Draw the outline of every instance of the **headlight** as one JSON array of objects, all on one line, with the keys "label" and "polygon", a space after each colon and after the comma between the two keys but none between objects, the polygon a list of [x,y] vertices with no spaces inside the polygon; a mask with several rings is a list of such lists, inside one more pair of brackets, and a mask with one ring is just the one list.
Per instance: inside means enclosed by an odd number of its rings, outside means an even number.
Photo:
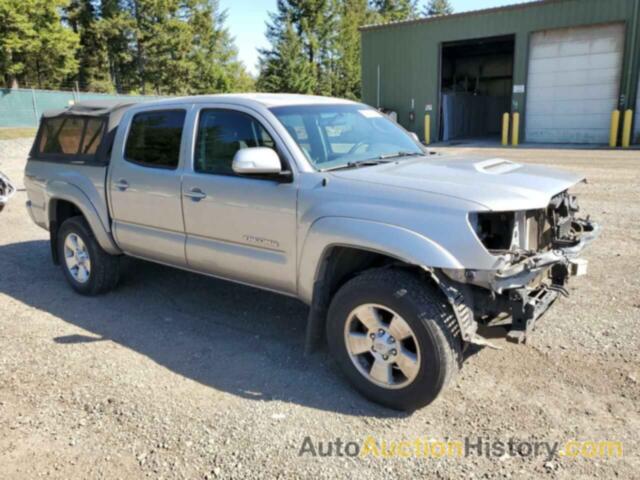
[{"label": "headlight", "polygon": [[545,217],[545,210],[530,210],[526,211],[506,212],[491,212],[471,213],[468,218],[478,237],[487,250],[492,251],[516,250],[523,251],[537,251],[544,245],[543,236],[546,228]]},{"label": "headlight", "polygon": [[509,250],[512,244],[514,235],[515,217],[515,212],[489,212],[475,213],[469,214],[469,220],[474,229],[477,236],[487,250]]}]

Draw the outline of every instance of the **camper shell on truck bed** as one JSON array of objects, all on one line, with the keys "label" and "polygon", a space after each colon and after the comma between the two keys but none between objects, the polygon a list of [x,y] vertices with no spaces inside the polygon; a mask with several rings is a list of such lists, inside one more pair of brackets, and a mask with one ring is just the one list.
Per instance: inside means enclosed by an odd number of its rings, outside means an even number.
[{"label": "camper shell on truck bed", "polygon": [[[111,149],[118,125],[125,111],[130,107],[138,102],[113,100],[115,101],[102,101],[82,102],[61,110],[48,111],[44,113],[30,154],[32,158],[38,160],[100,166],[105,166],[109,164]],[[68,131],[70,135],[63,135]]]}]

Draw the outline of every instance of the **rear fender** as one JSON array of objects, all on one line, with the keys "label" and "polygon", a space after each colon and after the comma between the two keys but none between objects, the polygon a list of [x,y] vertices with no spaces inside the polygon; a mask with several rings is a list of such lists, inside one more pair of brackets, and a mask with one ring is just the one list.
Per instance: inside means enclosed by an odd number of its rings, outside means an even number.
[{"label": "rear fender", "polygon": [[54,181],[47,184],[46,191],[47,198],[46,207],[46,216],[49,222],[48,226],[51,231],[51,222],[57,222],[55,205],[57,201],[66,201],[71,203],[77,207],[83,215],[90,227],[96,239],[102,248],[108,253],[113,255],[117,255],[123,253],[116,244],[110,232],[108,227],[100,217],[98,210],[84,192],[76,186],[65,182]]}]

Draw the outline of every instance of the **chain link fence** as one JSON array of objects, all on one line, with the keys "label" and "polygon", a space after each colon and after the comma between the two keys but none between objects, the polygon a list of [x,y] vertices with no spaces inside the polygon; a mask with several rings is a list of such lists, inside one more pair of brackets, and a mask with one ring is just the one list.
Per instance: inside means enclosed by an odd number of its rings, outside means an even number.
[{"label": "chain link fence", "polygon": [[102,100],[134,98],[138,100],[147,100],[159,98],[154,96],[138,96],[114,94],[89,93],[74,91],[60,91],[17,88],[13,89],[0,89],[0,127],[37,127],[42,113],[49,110],[63,109],[75,103],[88,100]]}]

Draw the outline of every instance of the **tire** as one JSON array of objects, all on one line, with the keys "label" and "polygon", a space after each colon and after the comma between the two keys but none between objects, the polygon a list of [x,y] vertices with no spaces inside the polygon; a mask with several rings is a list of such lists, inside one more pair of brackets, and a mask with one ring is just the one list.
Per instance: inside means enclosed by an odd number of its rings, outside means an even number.
[{"label": "tire", "polygon": [[[58,256],[65,278],[74,290],[80,294],[90,296],[98,295],[110,291],[117,285],[119,278],[119,257],[107,254],[98,243],[85,219],[79,215],[68,219],[60,226],[57,236],[57,242]],[[75,256],[69,256],[74,237],[77,245],[85,248],[77,248]],[[86,277],[70,266],[74,262],[78,265],[84,265],[79,271],[86,272]],[[82,256],[83,261],[79,261]]]},{"label": "tire", "polygon": [[[394,409],[411,412],[434,401],[443,389],[454,377],[462,363],[462,343],[457,327],[457,321],[452,310],[444,297],[437,289],[408,270],[383,268],[366,271],[349,281],[336,293],[329,308],[326,330],[330,354],[357,390],[372,401]],[[352,351],[364,351],[353,356],[347,344],[355,345]],[[402,340],[396,340],[393,334],[402,339],[407,333],[407,325],[412,333]],[[377,325],[373,330],[362,319]],[[405,324],[397,320],[398,315]],[[371,345],[370,351],[363,350]],[[375,379],[385,378],[384,382]],[[395,345],[396,349],[388,350]]]}]

